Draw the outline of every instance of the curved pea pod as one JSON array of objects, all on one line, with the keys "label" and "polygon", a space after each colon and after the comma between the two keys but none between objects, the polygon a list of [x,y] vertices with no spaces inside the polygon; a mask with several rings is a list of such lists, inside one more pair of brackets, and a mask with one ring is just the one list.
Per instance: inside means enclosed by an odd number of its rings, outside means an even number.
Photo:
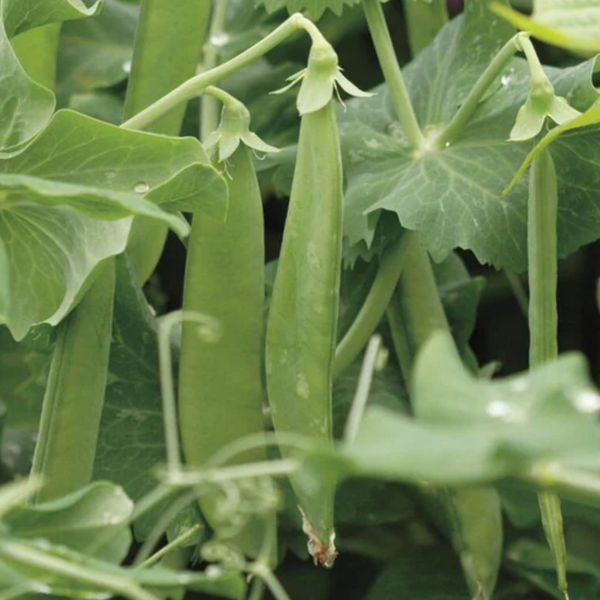
[{"label": "curved pea pod", "polygon": [[[186,266],[184,298],[184,310],[202,312],[219,319],[223,337],[216,343],[207,346],[198,335],[194,323],[184,323],[183,328],[179,381],[179,419],[182,443],[186,464],[200,468],[219,450],[241,438],[264,431],[262,365],[264,282],[264,245],[262,199],[249,150],[242,143],[229,158],[227,170],[229,175],[229,210],[225,222],[202,215],[194,216]],[[226,515],[221,513],[225,504],[223,494],[216,493],[200,496],[201,508],[211,526],[222,537],[230,537],[230,517],[239,517],[244,511],[243,505]],[[229,542],[251,557],[258,555],[263,537],[264,525],[263,519],[253,516]],[[266,451],[262,447],[236,456],[237,464],[266,460]]]},{"label": "curved pea pod", "polygon": [[498,493],[494,488],[481,486],[460,488],[421,489],[421,495],[426,501],[431,515],[445,534],[449,537],[460,560],[464,576],[473,599],[478,600],[489,600],[492,596],[495,587],[502,558],[503,543],[501,505]]},{"label": "curved pea pod", "polygon": [[[277,434],[294,433],[328,444],[332,439],[331,391],[333,362],[335,351],[341,264],[342,196],[342,166],[334,105],[331,101],[326,107],[302,116],[298,153],[282,248],[268,317],[266,351],[267,387],[274,428]],[[335,481],[329,481],[315,490],[308,490],[298,478],[291,479],[304,520],[304,529],[309,537],[309,550],[316,563],[329,567],[335,559],[333,512]],[[280,450],[285,458],[290,452],[285,446]]]}]

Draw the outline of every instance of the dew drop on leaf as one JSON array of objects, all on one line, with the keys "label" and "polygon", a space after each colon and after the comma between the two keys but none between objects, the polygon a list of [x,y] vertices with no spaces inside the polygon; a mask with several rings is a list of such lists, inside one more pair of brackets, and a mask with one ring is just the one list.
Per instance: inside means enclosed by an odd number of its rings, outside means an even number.
[{"label": "dew drop on leaf", "polygon": [[144,194],[149,191],[149,185],[145,182],[138,182],[134,187],[134,191],[139,194]]}]

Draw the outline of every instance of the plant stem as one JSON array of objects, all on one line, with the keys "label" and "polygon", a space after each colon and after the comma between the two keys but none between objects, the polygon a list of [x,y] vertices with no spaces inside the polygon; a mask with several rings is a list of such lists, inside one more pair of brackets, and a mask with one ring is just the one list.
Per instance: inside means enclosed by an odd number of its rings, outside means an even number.
[{"label": "plant stem", "polygon": [[121,125],[131,129],[143,129],[172,110],[180,104],[202,94],[205,88],[218,82],[252,63],[276,47],[293,34],[301,30],[307,30],[308,24],[315,26],[299,14],[295,14],[288,19],[258,43],[239,55],[207,72],[198,75],[188,80],[177,88]]},{"label": "plant stem", "polygon": [[[557,179],[553,161],[549,150],[545,149],[534,158],[531,168],[528,213],[528,248],[530,297],[529,305],[530,353],[530,367],[534,368],[548,361],[554,360],[558,356],[557,333],[557,308],[556,304],[557,282]],[[555,560],[559,590],[567,590],[566,561],[566,546],[564,537],[560,498],[554,492],[542,491],[538,495],[544,530]]]},{"label": "plant stem", "polygon": [[597,473],[563,466],[559,464],[536,464],[525,478],[538,488],[544,488],[552,492],[558,493],[575,501],[580,502],[596,507],[600,507],[600,478]]},{"label": "plant stem", "polygon": [[446,0],[434,0],[426,1],[404,0],[403,5],[408,27],[408,35],[410,48],[413,56],[415,56],[433,41],[437,34],[448,21],[448,13]]},{"label": "plant stem", "polygon": [[0,557],[10,564],[16,564],[41,570],[48,574],[66,578],[72,581],[101,590],[106,590],[129,598],[133,600],[157,600],[155,596],[141,588],[132,578],[118,575],[113,568],[108,572],[77,564],[45,552],[29,544],[23,544],[19,542],[5,540],[0,545]]},{"label": "plant stem", "polygon": [[405,234],[384,253],[379,266],[378,272],[367,297],[360,311],[341,341],[337,344],[332,378],[337,379],[344,370],[351,365],[363,349],[384,315],[405,265],[411,238],[411,234]]},{"label": "plant stem", "polygon": [[519,307],[527,319],[528,311],[529,299],[519,276],[512,272],[505,269],[503,271],[504,275],[519,306]]},{"label": "plant stem", "polygon": [[113,317],[113,303],[115,284],[115,261],[111,259],[102,265],[100,273],[77,307],[60,325],[43,404],[39,435],[35,450],[31,475],[43,481],[44,485],[35,495],[35,501],[49,500],[72,492],[88,484],[91,480],[106,386]]},{"label": "plant stem", "polygon": [[440,149],[452,143],[469,122],[482,98],[491,85],[501,74],[515,54],[521,50],[521,41],[527,38],[528,34],[519,33],[509,40],[489,64],[449,123],[437,138],[436,143],[437,148]]},{"label": "plant stem", "polygon": [[358,384],[349,415],[346,422],[344,434],[344,439],[347,443],[353,441],[357,436],[367,403],[374,373],[381,348],[382,341],[380,336],[377,335],[372,337],[366,352]]},{"label": "plant stem", "polygon": [[[208,38],[204,54],[203,67],[204,71],[209,71],[218,65],[220,52],[224,39],[224,31],[229,3],[229,0],[214,0],[214,9]],[[203,142],[218,127],[219,119],[219,103],[214,98],[205,96],[201,101],[200,108],[200,138]]]},{"label": "plant stem", "polygon": [[425,139],[418,123],[394,49],[381,4],[379,0],[363,0],[363,7],[368,25],[382,71],[390,92],[393,103],[403,131],[407,138],[414,147],[419,148],[423,147]]},{"label": "plant stem", "polygon": [[[138,27],[136,33],[135,46],[125,105],[125,118],[129,119],[194,75],[200,55],[204,33],[208,25],[210,6],[209,0],[179,0],[174,10],[172,0],[143,0]],[[164,225],[146,218],[138,218],[134,220],[128,249],[128,253],[140,284],[144,283],[154,270],[164,247],[168,232]],[[179,135],[186,107],[182,105],[144,127],[153,132],[168,135]]]},{"label": "plant stem", "polygon": [[163,547],[138,565],[137,568],[144,568],[151,566],[159,561],[173,550],[178,549],[192,539],[203,526],[199,524],[196,524],[189,529],[174,540]]}]

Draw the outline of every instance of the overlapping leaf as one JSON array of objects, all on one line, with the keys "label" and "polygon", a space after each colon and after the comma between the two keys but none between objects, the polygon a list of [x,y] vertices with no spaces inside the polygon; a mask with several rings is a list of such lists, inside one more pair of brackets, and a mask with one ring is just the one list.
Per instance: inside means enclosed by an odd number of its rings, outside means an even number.
[{"label": "overlapping leaf", "polygon": [[29,139],[40,131],[49,120],[54,110],[55,102],[54,95],[48,90],[32,81],[21,66],[10,43],[10,38],[35,28],[52,23],[81,18],[96,14],[101,6],[97,3],[88,9],[80,0],[0,0],[0,64],[2,68],[0,79],[0,149],[17,145]]},{"label": "overlapping leaf", "polygon": [[10,535],[29,540],[42,539],[118,564],[125,558],[132,542],[129,524],[134,505],[121,488],[109,483],[96,483],[66,497],[50,502],[33,506],[21,506],[14,509],[4,516],[2,520]]},{"label": "overlapping leaf", "polygon": [[[348,183],[346,199],[346,235],[351,243],[364,251],[373,244],[382,209],[394,213],[406,228],[419,230],[423,242],[436,260],[441,260],[455,247],[472,249],[481,261],[518,270],[526,268],[526,209],[527,187],[524,181],[505,199],[500,195],[524,159],[531,145],[510,143],[508,138],[518,110],[525,100],[529,89],[529,74],[523,60],[515,59],[477,110],[470,123],[452,144],[439,150],[415,151],[403,135],[385,87],[379,88],[377,98],[349,101],[347,112],[341,113],[340,122]],[[484,2],[471,1],[467,4],[466,14],[452,21],[406,70],[406,79],[418,118],[427,136],[433,140],[442,127],[447,124],[491,59],[513,33],[511,27],[489,12]],[[596,157],[600,155],[600,139],[594,130],[587,129],[557,145],[555,158],[559,180],[559,254],[564,257],[582,245],[600,236],[600,221],[596,218],[600,196],[598,192]],[[558,95],[566,96],[578,110],[586,110],[599,96],[590,83],[595,63],[591,61],[570,69],[547,69]]]},{"label": "overlapping leaf", "polygon": [[413,421],[380,408],[371,410],[366,416],[356,443],[345,451],[360,473],[387,478],[418,482],[423,480],[442,485],[459,485],[527,475],[533,465],[550,462],[583,467],[594,463],[600,454],[599,429],[593,414],[600,405],[600,398],[590,383],[584,359],[577,355],[566,356],[524,375],[491,382],[477,379],[467,372],[456,353],[452,342],[447,334],[439,334],[429,342],[418,361],[413,386],[417,420]]},{"label": "overlapping leaf", "polygon": [[[135,32],[140,7],[124,3],[119,0],[105,0],[101,13],[93,18],[66,23],[62,30],[57,66],[57,94],[60,106],[64,106],[72,94],[78,94],[113,86],[125,80],[130,73]],[[74,108],[73,104],[68,105]]]},{"label": "overlapping leaf", "polygon": [[[170,210],[205,210],[216,216],[223,216],[226,208],[226,182],[209,164],[201,145],[193,139],[174,139],[120,129],[71,112],[59,112],[45,131],[22,151],[0,162],[0,233],[10,266],[10,299],[6,321],[16,339],[21,339],[33,325],[44,322],[55,326],[75,304],[101,262],[125,250],[131,223],[128,215],[141,214],[158,218],[185,233],[188,227],[182,219],[162,211],[155,203],[165,202]],[[155,202],[142,199],[147,193]]]}]

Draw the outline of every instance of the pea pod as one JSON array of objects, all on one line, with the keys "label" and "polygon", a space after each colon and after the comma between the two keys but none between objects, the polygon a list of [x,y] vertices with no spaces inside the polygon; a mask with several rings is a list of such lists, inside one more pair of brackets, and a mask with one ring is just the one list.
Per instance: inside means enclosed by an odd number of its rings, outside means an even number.
[{"label": "pea pod", "polygon": [[[325,107],[302,117],[297,159],[282,248],[268,318],[266,350],[267,386],[274,427],[277,433],[296,433],[331,444],[332,436],[331,397],[333,361],[335,352],[341,260],[342,196],[342,166],[336,117],[333,103],[329,102]],[[300,507],[305,517],[304,528],[309,536],[309,549],[315,561],[325,566],[331,566],[336,556],[334,541],[333,514],[335,483],[331,482],[312,494],[292,479]],[[289,451],[282,447],[282,455]]]},{"label": "pea pod", "polygon": [[[528,230],[529,286],[530,290],[529,313],[530,343],[530,367],[533,368],[558,356],[557,335],[557,307],[556,303],[557,283],[557,180],[553,159],[548,149],[542,151],[533,159],[529,183]],[[544,531],[555,561],[558,587],[562,592],[567,592],[566,548],[560,498],[554,492],[544,491],[538,495]]]},{"label": "pea pod", "polygon": [[[208,346],[198,337],[194,323],[184,323],[179,374],[179,419],[183,449],[187,464],[199,467],[225,446],[243,437],[264,431],[262,367],[261,362],[263,331],[264,278],[264,245],[262,200],[249,148],[238,143],[220,158],[227,161],[229,180],[229,209],[225,223],[202,215],[194,217],[188,251],[185,279],[184,310],[203,312],[218,319],[223,333],[219,342]],[[251,519],[235,539],[235,544],[248,555],[256,557],[263,537],[263,523]],[[224,531],[217,514],[219,495],[201,496],[200,503],[205,516],[218,533]],[[229,103],[224,112],[224,125],[250,119],[244,106],[228,96]],[[238,462],[266,461],[266,452],[261,448],[238,455]]]}]

